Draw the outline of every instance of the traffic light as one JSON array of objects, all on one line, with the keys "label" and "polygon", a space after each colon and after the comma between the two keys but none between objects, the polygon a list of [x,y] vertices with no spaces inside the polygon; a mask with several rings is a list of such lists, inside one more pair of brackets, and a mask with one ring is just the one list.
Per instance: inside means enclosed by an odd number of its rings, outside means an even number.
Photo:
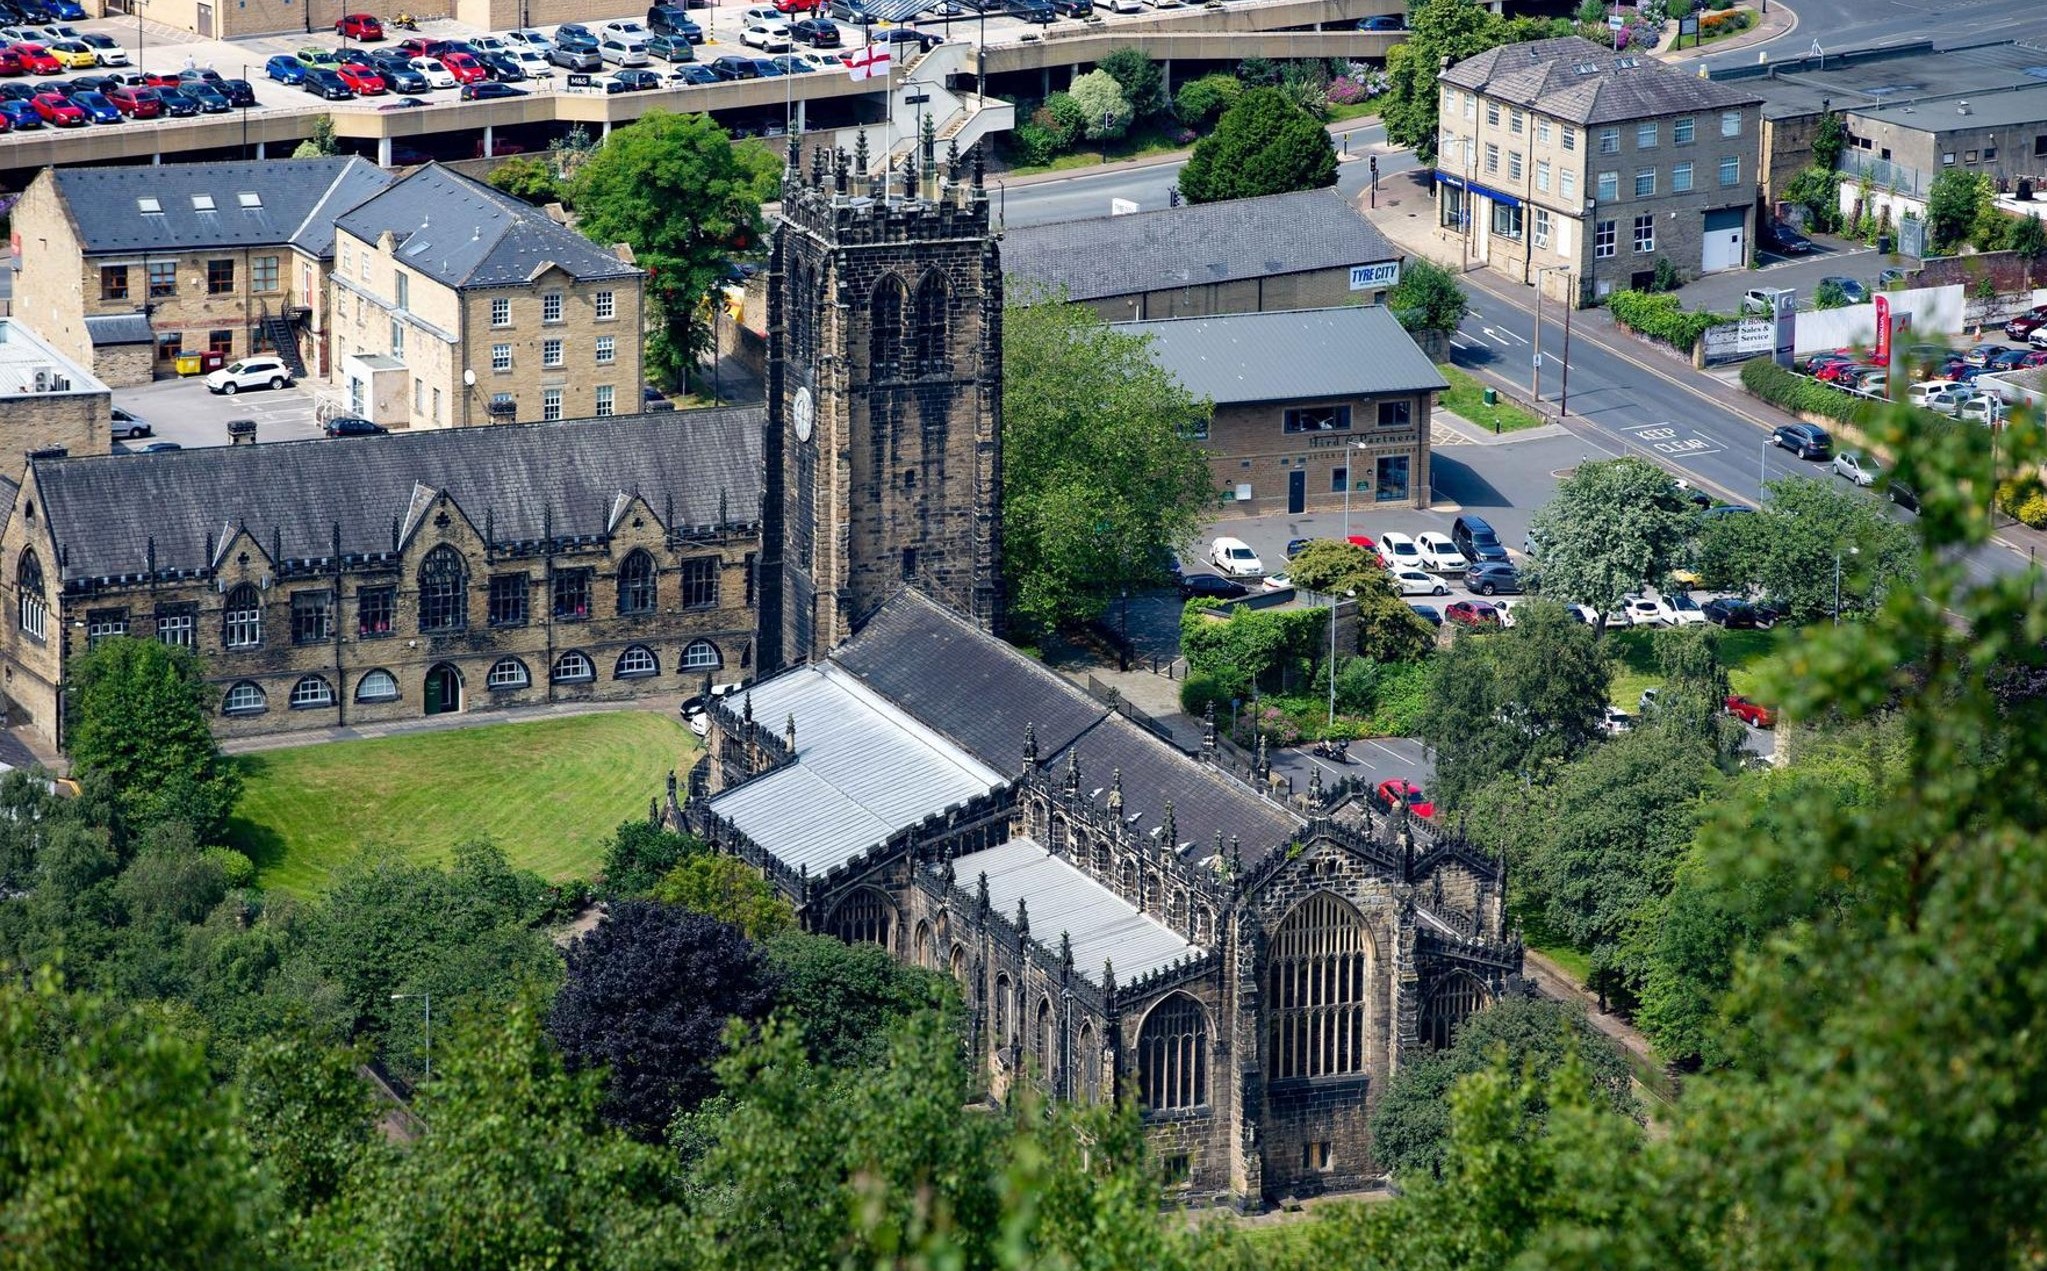
[{"label": "traffic light", "polygon": [[1177,185],[1169,187],[1169,207],[1177,207],[1181,205],[1181,195]]}]

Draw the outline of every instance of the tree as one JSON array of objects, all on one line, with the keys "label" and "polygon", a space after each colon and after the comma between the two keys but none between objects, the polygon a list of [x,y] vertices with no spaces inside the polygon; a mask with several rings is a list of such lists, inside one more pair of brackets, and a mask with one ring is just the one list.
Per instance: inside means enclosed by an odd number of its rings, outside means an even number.
[{"label": "tree", "polygon": [[1234,76],[1220,73],[1211,73],[1184,84],[1175,98],[1174,109],[1181,123],[1188,128],[1198,131],[1207,129],[1244,91],[1244,83]]},{"label": "tree", "polygon": [[1425,656],[1434,644],[1434,631],[1405,601],[1394,588],[1386,571],[1373,553],[1352,543],[1317,539],[1303,546],[1288,562],[1288,572],[1296,586],[1327,594],[1354,594],[1357,608],[1357,654],[1377,662],[1411,661]]},{"label": "tree", "polygon": [[1656,700],[1653,721],[1667,736],[1691,740],[1704,746],[1726,766],[1737,758],[1746,733],[1740,724],[1724,714],[1723,703],[1731,690],[1726,669],[1719,658],[1721,632],[1708,624],[1658,629],[1651,633],[1652,648],[1662,681]]},{"label": "tree", "polygon": [[1847,144],[1847,130],[1840,114],[1828,110],[1821,118],[1811,143],[1811,149],[1815,166],[1829,172],[1836,168]]},{"label": "tree", "polygon": [[2020,216],[2015,218],[2008,239],[2007,248],[2025,260],[2036,260],[2047,253],[2047,227],[2038,216]]},{"label": "tree", "polygon": [[1371,1121],[1374,1160],[1403,1180],[1441,1174],[1451,1127],[1450,1092],[1456,1080],[1501,1063],[1505,1071],[1531,1078],[1539,1090],[1527,1108],[1538,1121],[1548,1111],[1547,1092],[1552,1080],[1572,1062],[1587,1082],[1586,1093],[1596,1104],[1625,1117],[1639,1117],[1629,1064],[1616,1045],[1589,1025],[1580,1007],[1529,997],[1506,997],[1464,1021],[1449,1048],[1402,1065],[1392,1078]]},{"label": "tree", "polygon": [[614,896],[643,896],[681,863],[708,850],[702,839],[693,834],[676,833],[643,817],[622,822],[605,845],[603,876],[606,885]]},{"label": "tree", "polygon": [[1951,251],[1964,242],[1976,222],[1978,211],[1978,183],[1976,174],[1963,168],[1948,168],[1935,177],[1927,189],[1927,220],[1932,250]]},{"label": "tree", "polygon": [[704,852],[689,857],[664,876],[650,891],[655,900],[676,905],[736,927],[750,940],[763,940],[795,927],[795,910],[759,873],[737,858],[718,853]]},{"label": "tree", "polygon": [[713,1091],[712,1064],[721,1050],[727,1020],[759,1021],[774,1003],[775,982],[762,950],[729,925],[666,904],[627,900],[614,905],[603,923],[568,947],[566,979],[549,1016],[549,1028],[570,1070],[608,1069],[604,1110],[607,1121],[646,1141],[657,1141],[678,1112],[690,1108]]},{"label": "tree", "polygon": [[318,158],[338,155],[340,150],[332,117],[326,114],[319,114],[312,119],[310,135],[295,148],[292,155],[294,159]]},{"label": "tree", "polygon": [[1127,132],[1134,114],[1132,105],[1118,80],[1105,69],[1098,69],[1074,78],[1069,89],[1069,95],[1084,119],[1083,128],[1088,139],[1100,141],[1120,138]]},{"label": "tree", "polygon": [[1845,307],[1849,303],[1845,289],[1840,282],[1830,279],[1822,279],[1815,292],[1815,307],[1822,310]]},{"label": "tree", "polygon": [[651,110],[631,127],[615,129],[573,175],[570,192],[578,211],[578,228],[597,244],[631,243],[637,264],[648,272],[646,287],[657,325],[646,351],[660,378],[679,383],[709,346],[710,332],[702,311],[704,300],[720,282],[732,254],[751,250],[761,241],[761,164],[734,147],[727,133],[707,115]]},{"label": "tree", "polygon": [[1417,256],[1403,263],[1401,281],[1388,294],[1388,306],[1406,330],[1413,332],[1439,331],[1448,332],[1457,330],[1469,310],[1467,295],[1450,270]]},{"label": "tree", "polygon": [[1207,456],[1193,436],[1210,413],[1152,360],[1146,340],[1115,331],[1084,307],[1065,304],[1063,297],[1027,295],[1003,312],[1004,373],[1003,542],[1012,616],[1024,631],[1043,631],[1096,618],[1120,591],[1158,585],[1164,554],[1194,539],[1216,497]]},{"label": "tree", "polygon": [[358,1071],[368,1057],[362,1047],[340,1047],[296,1029],[255,1042],[243,1055],[235,1088],[241,1099],[250,1145],[289,1213],[303,1218],[337,1198],[349,1174],[369,1150],[374,1121],[369,1087]]},{"label": "tree", "polygon": [[116,636],[73,661],[69,746],[75,770],[88,782],[104,783],[131,824],[142,827],[174,819],[186,821],[202,842],[217,842],[242,788],[238,771],[220,750],[209,729],[213,694],[192,651],[149,640]]},{"label": "tree", "polygon": [[1421,738],[1437,752],[1436,796],[1452,808],[1496,778],[1509,774],[1528,781],[1546,764],[1570,759],[1600,736],[1612,672],[1605,652],[1588,627],[1572,619],[1556,602],[1535,600],[1518,607],[1516,627],[1483,637],[1459,639],[1439,660],[1422,721]]},{"label": "tree", "polygon": [[1894,591],[1916,586],[1918,566],[1910,530],[1883,512],[1881,504],[1821,480],[1788,476],[1768,483],[1765,503],[1755,514],[1712,518],[1702,532],[1698,552],[1700,572],[1710,585],[1764,593],[1798,622],[1833,616],[1836,578],[1840,578],[1839,606],[1843,615],[1872,612]]},{"label": "tree", "polygon": [[1841,179],[1831,168],[1816,164],[1799,172],[1785,186],[1784,200],[1805,210],[1809,227],[1819,230],[1838,228],[1842,218],[1839,206]]},{"label": "tree", "polygon": [[1272,88],[1247,90],[1222,115],[1213,133],[1197,142],[1180,176],[1179,189],[1190,202],[1201,203],[1326,187],[1336,183],[1335,148],[1324,125]]},{"label": "tree", "polygon": [[515,155],[505,160],[491,171],[486,181],[493,187],[537,206],[561,202],[564,196],[563,185],[555,166],[549,159],[538,155]]},{"label": "tree", "polygon": [[1501,19],[1475,0],[1426,0],[1408,7],[1409,34],[1404,42],[1394,45],[1387,55],[1388,88],[1383,97],[1382,114],[1389,143],[1410,148],[1424,164],[1435,161],[1439,132],[1439,89],[1437,78],[1446,58],[1451,65],[1503,42],[1508,36]]},{"label": "tree", "polygon": [[1161,68],[1146,52],[1136,47],[1125,47],[1114,51],[1097,63],[1097,69],[1113,77],[1138,118],[1145,119],[1164,114],[1172,105]]},{"label": "tree", "polygon": [[1532,518],[1529,540],[1545,594],[1595,606],[1602,620],[1631,593],[1665,582],[1690,541],[1694,518],[1667,473],[1642,459],[1628,458],[1582,464],[1560,483],[1556,493]]},{"label": "tree", "polygon": [[921,1012],[937,1016],[958,1006],[956,983],[948,976],[898,963],[886,950],[872,944],[851,944],[829,936],[787,930],[768,941],[765,949],[779,985],[776,1010],[800,1027],[806,1050],[814,1064],[840,1069],[865,1068],[882,1063],[887,1056],[889,1031]]}]

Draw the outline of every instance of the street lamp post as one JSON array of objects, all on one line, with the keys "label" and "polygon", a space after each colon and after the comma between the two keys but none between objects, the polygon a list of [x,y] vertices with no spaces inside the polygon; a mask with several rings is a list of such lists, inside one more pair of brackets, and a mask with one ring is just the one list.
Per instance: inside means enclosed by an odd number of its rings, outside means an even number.
[{"label": "street lamp post", "polygon": [[1550,272],[1563,272],[1567,279],[1565,298],[1562,386],[1560,397],[1560,417],[1567,412],[1570,314],[1575,302],[1570,294],[1573,276],[1569,265],[1551,265],[1537,268],[1537,292],[1535,309],[1533,390],[1535,402],[1539,406],[1542,401],[1540,383],[1542,365],[1541,358],[1541,308],[1543,297],[1543,283]]},{"label": "street lamp post", "polygon": [[431,1079],[431,992],[423,992],[418,994],[404,993],[391,993],[390,998],[393,1002],[417,996],[424,999],[425,1017],[425,1072],[422,1084]]},{"label": "street lamp post", "polygon": [[[1832,617],[1833,625],[1838,626],[1840,617],[1843,553],[1837,549],[1835,558],[1833,616]],[[1859,556],[1859,547],[1852,546],[1846,549],[1846,556]]]},{"label": "street lamp post", "polygon": [[1760,443],[1759,456],[1758,507],[1762,504],[1766,497],[1765,487],[1767,479],[1767,460],[1772,444],[1768,439]]},{"label": "street lamp post", "polygon": [[[1336,641],[1336,619],[1339,600],[1335,593],[1331,593],[1329,602],[1330,618],[1330,626],[1328,643],[1329,673],[1327,719],[1327,726],[1333,730],[1336,695],[1337,652]],[[1346,597],[1355,597],[1355,590],[1349,590],[1342,594]]]}]

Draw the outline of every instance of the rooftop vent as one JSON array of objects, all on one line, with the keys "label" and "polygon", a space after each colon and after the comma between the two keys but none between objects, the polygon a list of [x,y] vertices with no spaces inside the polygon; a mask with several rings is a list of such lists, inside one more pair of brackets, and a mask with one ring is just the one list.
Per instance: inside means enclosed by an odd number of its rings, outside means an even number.
[{"label": "rooftop vent", "polygon": [[163,210],[159,199],[153,196],[139,196],[137,200],[137,205],[140,212],[144,214],[160,214]]},{"label": "rooftop vent", "polygon": [[1964,100],[1957,103],[1957,114],[1967,116],[1972,113],[1968,101]]},{"label": "rooftop vent", "polygon": [[190,196],[194,211],[209,212],[216,210],[215,200],[211,194],[201,193]]}]

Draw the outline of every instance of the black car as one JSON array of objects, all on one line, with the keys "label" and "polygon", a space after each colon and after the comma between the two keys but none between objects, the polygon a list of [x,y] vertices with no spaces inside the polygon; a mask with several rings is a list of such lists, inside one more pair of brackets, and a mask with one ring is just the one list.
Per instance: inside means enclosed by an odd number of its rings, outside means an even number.
[{"label": "black car", "polygon": [[1797,423],[1775,427],[1771,437],[1772,444],[1789,451],[1806,460],[1826,460],[1831,458],[1831,436],[1823,429],[1813,424]]},{"label": "black car", "polygon": [[1490,524],[1478,516],[1463,515],[1457,518],[1450,534],[1454,545],[1467,560],[1473,562],[1506,562],[1510,558]]},{"label": "black car", "polygon": [[1051,7],[1055,14],[1060,16],[1084,19],[1092,16],[1094,9],[1092,0],[1051,0]]},{"label": "black car", "polygon": [[338,63],[360,65],[373,69],[377,68],[377,59],[372,52],[359,46],[350,46],[336,51],[336,58]]},{"label": "black car", "polygon": [[794,41],[816,48],[838,48],[843,46],[842,33],[837,25],[828,19],[812,17],[799,20],[790,26],[790,35]]},{"label": "black car", "polygon": [[1197,598],[1230,599],[1247,595],[1247,589],[1238,583],[1214,573],[1198,573],[1184,576],[1178,586],[1183,599]]},{"label": "black car", "polygon": [[1816,249],[1811,240],[1793,227],[1781,221],[1770,221],[1765,224],[1762,234],[1765,245],[1782,254],[1800,255],[1812,253]]},{"label": "black car", "polygon": [[103,93],[107,93],[124,86],[124,81],[117,76],[107,75],[83,75],[75,77],[69,81],[69,89],[73,92],[85,91]]},{"label": "black car", "polygon": [[1005,0],[1001,12],[1024,21],[1047,24],[1054,20],[1056,15],[1053,5],[1045,0]]},{"label": "black car", "polygon": [[1726,516],[1752,513],[1756,510],[1746,505],[1729,503],[1716,505],[1703,510],[1700,514],[1701,520],[1712,519],[1718,519]]},{"label": "black car", "polygon": [[1707,621],[1726,629],[1754,629],[1757,625],[1756,613],[1749,603],[1737,597],[1725,596],[1708,600],[1700,608]]},{"label": "black car", "polygon": [[1500,594],[1518,594],[1524,590],[1519,570],[1507,561],[1482,560],[1469,566],[1464,574],[1464,584],[1467,589],[1485,596]]},{"label": "black car", "polygon": [[687,64],[676,68],[670,75],[670,82],[694,85],[714,84],[722,81],[721,77],[709,67],[699,64]]},{"label": "black car", "polygon": [[422,73],[407,66],[392,65],[388,63],[378,66],[378,72],[393,93],[413,94],[431,91],[431,84]]},{"label": "black car", "polygon": [[733,55],[728,55],[717,58],[707,65],[722,80],[732,81],[759,78],[760,74],[759,65],[754,59]]},{"label": "black car", "polygon": [[237,78],[225,80],[215,87],[236,107],[252,107],[259,104],[249,81]]},{"label": "black car", "polygon": [[[330,101],[350,100],[355,95],[337,73],[327,69],[309,68],[300,86],[306,92]],[[171,90],[164,90],[167,99]]]},{"label": "black car", "polygon": [[211,83],[203,82],[194,82],[181,86],[180,91],[197,102],[201,110],[206,113],[225,113],[233,110],[233,103]]},{"label": "black car", "polygon": [[1886,490],[1891,502],[1903,509],[1917,513],[1920,509],[1919,497],[1912,487],[1892,477],[1886,484]]},{"label": "black car", "polygon": [[194,117],[200,113],[200,104],[180,90],[166,87],[157,89],[164,117]]},{"label": "black car", "polygon": [[510,85],[490,80],[485,80],[462,85],[459,94],[461,100],[492,100],[528,96],[527,90],[516,88]]},{"label": "black car", "polygon": [[681,34],[684,24],[694,25],[682,5],[666,4],[654,4],[646,11],[645,25],[650,32],[657,34]]},{"label": "black car", "polygon": [[1443,616],[1439,609],[1432,605],[1414,603],[1410,603],[1408,607],[1419,617],[1433,626],[1440,627],[1443,623]]},{"label": "black car", "polygon": [[[927,51],[943,42],[942,36],[909,27],[897,26],[874,32],[871,42],[879,44],[904,45],[916,45],[919,51]],[[1024,0],[1024,2],[1040,4],[1049,15],[1049,6],[1044,4],[1043,0]]]},{"label": "black car", "polygon": [[662,87],[662,76],[657,72],[644,69],[624,69],[615,73],[604,82],[606,93],[656,90]]},{"label": "black car", "polygon": [[388,429],[364,418],[343,416],[330,419],[322,427],[326,436],[332,437],[382,435],[387,433]]},{"label": "black car", "polygon": [[509,83],[526,81],[530,78],[514,57],[501,53],[488,53],[480,56],[479,60],[489,78],[495,81]]},{"label": "black car", "polygon": [[644,385],[641,412],[670,411],[675,409],[673,402],[657,388],[651,385]]}]

